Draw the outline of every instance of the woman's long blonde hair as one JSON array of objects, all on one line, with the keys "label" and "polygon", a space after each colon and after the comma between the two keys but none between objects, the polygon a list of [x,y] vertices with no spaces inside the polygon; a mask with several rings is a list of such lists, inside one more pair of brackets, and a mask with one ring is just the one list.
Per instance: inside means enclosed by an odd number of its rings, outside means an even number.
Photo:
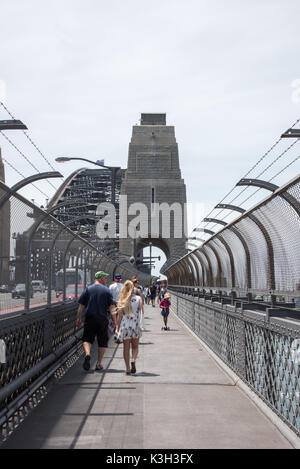
[{"label": "woman's long blonde hair", "polygon": [[117,310],[121,310],[122,309],[127,317],[133,317],[133,311],[131,303],[131,299],[134,287],[134,283],[129,280],[127,280],[124,284],[120,294],[120,297],[117,306]]}]

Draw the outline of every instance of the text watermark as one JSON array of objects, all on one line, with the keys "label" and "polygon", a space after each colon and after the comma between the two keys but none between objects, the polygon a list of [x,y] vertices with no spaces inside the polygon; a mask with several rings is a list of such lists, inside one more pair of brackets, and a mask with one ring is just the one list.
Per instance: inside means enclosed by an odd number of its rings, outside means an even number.
[{"label": "text watermark", "polygon": [[[122,239],[130,238],[134,239],[151,237],[152,238],[181,239],[189,236],[189,229],[187,221],[192,219],[199,220],[204,213],[204,204],[199,204],[181,203],[175,202],[169,205],[167,202],[146,204],[142,202],[136,202],[128,205],[127,200],[127,195],[121,195],[119,207],[119,238]],[[111,203],[104,202],[97,205],[96,215],[100,217],[96,227],[97,236],[102,239],[109,238],[115,238],[117,233],[117,212],[115,206]]]}]

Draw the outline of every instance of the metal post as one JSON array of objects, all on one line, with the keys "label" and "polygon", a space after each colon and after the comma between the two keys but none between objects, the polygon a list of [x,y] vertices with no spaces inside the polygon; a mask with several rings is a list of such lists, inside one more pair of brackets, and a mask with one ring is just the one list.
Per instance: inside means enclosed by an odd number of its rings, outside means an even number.
[{"label": "metal post", "polygon": [[269,329],[265,328],[263,329],[264,345],[264,362],[265,366],[264,375],[264,391],[266,399],[276,408],[277,401],[276,396],[276,382],[275,384],[276,376],[275,370],[276,358],[275,360],[276,354],[274,342],[274,333]]},{"label": "metal post", "polygon": [[78,296],[78,270],[79,258],[81,257],[82,260],[82,252],[85,247],[85,245],[83,245],[78,253],[76,258],[75,275],[75,298],[79,297]]},{"label": "metal post", "polygon": [[31,246],[31,242],[29,242],[29,244],[27,248],[26,262],[25,275],[26,273],[25,284],[25,294],[24,309],[27,313],[30,307],[31,287],[31,257],[32,251]]},{"label": "metal post", "polygon": [[192,323],[193,331],[195,331],[195,298],[193,294],[193,300],[192,315]]},{"label": "metal post", "polygon": [[151,285],[152,277],[152,242],[149,243],[150,251],[150,282],[149,282]]},{"label": "metal post", "polygon": [[237,296],[235,291],[231,291],[231,305],[234,305],[235,303],[236,298]]},{"label": "metal post", "polygon": [[276,295],[272,294],[271,297],[271,306],[272,308],[276,306]]},{"label": "metal post", "polygon": [[72,238],[68,243],[64,252],[63,257],[63,300],[65,303],[66,299],[66,261],[67,253],[71,245],[75,238]]},{"label": "metal post", "polygon": [[239,375],[245,378],[246,378],[246,347],[245,326],[245,322],[243,317],[236,319],[236,343],[237,351],[236,349],[237,363],[237,370]]},{"label": "metal post", "polygon": [[84,266],[84,288],[86,288],[87,284],[87,262],[89,262],[89,257],[90,253],[88,249],[88,253],[87,255],[85,251]]}]

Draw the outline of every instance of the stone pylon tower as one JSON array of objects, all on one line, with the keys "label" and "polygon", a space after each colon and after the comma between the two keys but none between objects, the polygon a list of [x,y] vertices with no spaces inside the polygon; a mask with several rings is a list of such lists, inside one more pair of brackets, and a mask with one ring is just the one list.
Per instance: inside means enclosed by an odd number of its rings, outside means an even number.
[{"label": "stone pylon tower", "polygon": [[[175,260],[186,254],[185,241],[186,243],[185,230],[186,218],[185,214],[186,192],[184,181],[181,177],[179,161],[178,147],[175,137],[174,126],[166,126],[166,114],[141,114],[141,125],[133,125],[132,137],[129,147],[128,165],[125,177],[121,187],[121,196],[127,195],[127,201],[120,203],[120,252],[130,256],[136,255],[151,242],[155,246],[163,250],[167,258],[167,263],[163,266],[162,271]],[[141,225],[148,217],[148,231],[143,230],[139,238],[134,240],[128,236],[122,239],[122,235],[136,217],[129,212],[128,217],[124,217],[125,212],[131,205],[141,201],[147,208],[147,214],[143,211],[140,215]],[[164,204],[166,210],[166,204],[170,209],[170,224],[168,220],[168,214],[157,211],[157,204]],[[170,233],[166,235],[164,223],[170,227]],[[141,227],[138,225],[137,230]]]},{"label": "stone pylon tower", "polygon": [[[0,284],[8,284],[10,277],[9,273],[10,249],[10,203],[8,200],[0,210]],[[0,181],[5,182],[5,172],[4,165],[2,160],[1,147],[0,150]],[[0,189],[0,199],[4,192]]]}]

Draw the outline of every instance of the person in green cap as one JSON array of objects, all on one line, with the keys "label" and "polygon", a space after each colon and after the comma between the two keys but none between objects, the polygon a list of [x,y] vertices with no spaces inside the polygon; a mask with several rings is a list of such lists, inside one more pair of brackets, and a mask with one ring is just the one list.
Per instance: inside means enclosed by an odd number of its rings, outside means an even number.
[{"label": "person in green cap", "polygon": [[83,367],[87,372],[90,368],[90,362],[91,358],[90,354],[92,345],[96,336],[98,343],[98,360],[96,366],[96,370],[103,370],[102,362],[108,343],[108,334],[109,314],[111,314],[113,318],[113,326],[115,326],[115,318],[116,312],[112,294],[108,287],[106,286],[108,274],[102,271],[100,271],[95,274],[95,283],[85,289],[78,300],[79,304],[76,326],[81,327],[82,323],[82,315],[85,309],[84,330],[82,340],[85,353],[85,357]]}]

